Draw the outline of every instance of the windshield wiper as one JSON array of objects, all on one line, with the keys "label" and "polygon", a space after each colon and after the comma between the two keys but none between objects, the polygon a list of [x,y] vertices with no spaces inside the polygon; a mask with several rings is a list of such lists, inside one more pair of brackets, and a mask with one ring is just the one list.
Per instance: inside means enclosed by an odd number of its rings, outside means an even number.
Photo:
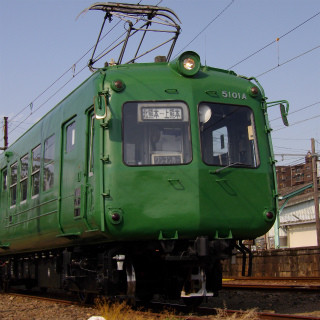
[{"label": "windshield wiper", "polygon": [[217,174],[224,170],[224,169],[238,165],[246,165],[245,163],[237,162],[233,162],[235,163],[230,163],[230,164],[226,166],[213,171],[211,170],[210,169],[210,174]]}]

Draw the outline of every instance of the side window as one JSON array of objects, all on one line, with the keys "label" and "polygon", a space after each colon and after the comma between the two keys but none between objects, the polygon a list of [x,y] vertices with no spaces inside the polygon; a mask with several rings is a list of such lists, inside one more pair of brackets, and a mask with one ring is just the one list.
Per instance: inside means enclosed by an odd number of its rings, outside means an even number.
[{"label": "side window", "polygon": [[26,201],[27,197],[28,176],[28,166],[29,156],[28,154],[26,155],[20,159],[20,200],[21,202]]},{"label": "side window", "polygon": [[14,206],[16,205],[17,197],[17,178],[18,164],[16,161],[15,163],[11,165],[10,170],[11,179],[10,180],[10,206]]},{"label": "side window", "polygon": [[43,183],[43,191],[47,191],[53,187],[54,179],[54,161],[55,141],[55,135],[53,135],[44,141],[44,162]]},{"label": "side window", "polygon": [[75,128],[76,130],[75,124],[77,123],[73,122],[71,124],[67,126],[66,131],[66,140],[67,138],[66,145],[66,152],[68,153],[72,151],[75,145]]},{"label": "side window", "polygon": [[7,181],[8,183],[7,178],[7,170],[5,170],[7,169],[3,170],[2,175],[2,191],[6,191],[7,189]]},{"label": "side window", "polygon": [[39,194],[40,190],[40,171],[41,151],[41,145],[39,145],[33,149],[32,152],[32,165],[31,182],[32,196],[35,196]]}]

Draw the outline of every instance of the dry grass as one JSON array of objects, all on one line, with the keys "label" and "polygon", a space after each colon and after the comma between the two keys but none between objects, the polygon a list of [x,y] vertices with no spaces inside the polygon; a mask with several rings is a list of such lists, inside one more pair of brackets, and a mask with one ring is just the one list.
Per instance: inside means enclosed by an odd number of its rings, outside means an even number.
[{"label": "dry grass", "polygon": [[214,317],[215,320],[258,320],[259,318],[257,313],[255,309],[243,312],[238,312],[231,315],[228,315],[226,310],[224,309],[217,309],[217,316]]},{"label": "dry grass", "polygon": [[[176,320],[187,319],[186,317],[178,316],[172,313],[167,311],[161,314],[156,314],[144,312],[140,312],[132,309],[129,305],[124,302],[120,303],[110,302],[106,300],[101,300],[96,302],[97,307],[99,314],[107,320]],[[235,313],[231,315],[228,315],[225,309],[217,309],[217,314],[213,317],[205,317],[204,319],[211,320],[209,319],[220,320],[259,320],[258,316],[255,310],[251,310],[244,312]]]},{"label": "dry grass", "polygon": [[99,313],[102,316],[107,320],[175,320],[182,319],[169,312],[166,312],[160,315],[146,312],[141,312],[134,310],[125,302],[120,303],[116,302],[110,302],[106,300],[101,300],[96,302]]}]

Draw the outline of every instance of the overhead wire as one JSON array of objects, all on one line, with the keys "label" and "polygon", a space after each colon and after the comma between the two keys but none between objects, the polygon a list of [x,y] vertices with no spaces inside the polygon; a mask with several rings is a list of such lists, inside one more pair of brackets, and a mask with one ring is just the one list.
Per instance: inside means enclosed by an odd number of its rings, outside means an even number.
[{"label": "overhead wire", "polygon": [[[292,126],[300,124],[308,121],[313,120],[320,117],[320,115],[315,115],[317,116],[313,116],[309,118],[295,122],[290,124],[290,127],[292,127]],[[274,129],[272,130],[274,131],[278,131],[283,129],[287,127],[280,127],[282,128]]]},{"label": "overhead wire", "polygon": [[315,50],[320,48],[320,45],[317,46],[300,54],[280,64],[279,64],[272,68],[254,77],[258,78],[278,68],[282,66],[299,58]]},{"label": "overhead wire", "polygon": [[[30,110],[33,111],[21,121],[19,122],[20,123],[8,132],[11,133],[16,129],[29,118],[36,112],[41,108],[59,92],[69,83],[85,69],[86,69],[87,65],[84,66],[81,70],[74,74],[75,70],[75,66],[80,63],[80,61],[84,59],[92,50],[94,48],[94,44],[90,49],[85,52],[75,63],[64,72],[50,85],[43,91],[25,107],[20,110],[17,114],[12,117],[13,120],[17,117],[24,111],[32,105],[42,96],[65,76],[71,71],[73,71],[73,76],[57,90],[44,102],[34,110]],[[120,23],[120,19],[106,34],[102,36],[100,41],[101,41]],[[9,119],[9,125],[8,123],[9,129],[11,125],[12,127],[12,120]]]},{"label": "overhead wire", "polygon": [[301,23],[295,27],[285,33],[277,38],[278,39],[274,40],[263,47],[254,52],[245,58],[241,60],[235,64],[228,68],[228,70],[229,70],[240,64],[245,61],[267,48],[273,44],[277,42],[282,38],[283,38],[299,28],[308,22],[313,19],[317,16],[320,15],[320,10],[319,12],[315,14],[311,17]]},{"label": "overhead wire", "polygon": [[[71,71],[73,71],[73,77],[70,79],[50,96],[50,97],[37,108],[35,110],[31,110],[31,113],[21,121],[20,121],[18,125],[13,128],[9,133],[10,133],[14,130],[20,127],[22,123],[24,123],[32,114],[36,112],[41,108],[59,92],[78,75],[87,67],[87,65],[80,70],[80,71],[75,74],[75,66],[86,56],[91,52],[95,45],[94,45],[88,50],[70,67],[50,85],[43,91],[34,99],[33,98],[32,102],[23,108],[14,116],[11,118],[15,118],[28,108],[31,106],[42,96],[57,83],[66,75]],[[99,41],[100,42],[112,31],[116,28],[121,21],[120,19],[105,35],[103,35]],[[9,127],[12,126],[12,120],[9,120]],[[144,0],[141,0],[137,3],[139,4]],[[162,1],[162,0],[156,4],[159,5]],[[103,52],[108,49],[108,48],[103,51]]]},{"label": "overhead wire", "polygon": [[[320,103],[320,101],[318,101],[316,102],[311,104],[296,110],[291,112],[290,110],[290,117],[291,115],[296,113],[307,109]],[[268,121],[271,122],[282,118],[280,117],[275,118]]]},{"label": "overhead wire", "polygon": [[183,51],[201,34],[215,21],[230,8],[232,4],[233,4],[235,0],[232,0],[224,9],[209,22],[194,38],[178,52],[175,56],[176,57]]},{"label": "overhead wire", "polygon": [[[15,118],[28,108],[33,107],[33,103],[36,101],[51,88],[69,72],[72,70],[74,71],[74,67],[91,51],[94,46],[93,46],[83,55],[70,67],[60,76],[47,88],[36,97],[31,103],[26,106],[15,115],[13,119]],[[265,49],[269,46],[275,42],[291,33],[314,18],[320,14],[319,12],[314,15],[279,37],[275,40],[266,45],[262,48],[256,51],[229,68],[230,69],[234,67],[247,60],[259,52]],[[32,114],[36,112],[42,107],[69,83],[72,79],[86,68],[86,65],[70,79],[53,94],[44,102],[34,110],[23,120],[15,127],[10,131],[10,133],[17,128],[29,118]],[[234,0],[232,0],[226,7],[205,26],[190,42],[179,51],[177,55],[181,52],[188,46],[202,33],[230,7],[234,2]],[[302,56],[320,47],[320,45],[299,55],[271,69],[255,77],[261,76],[273,70]],[[291,124],[291,126],[307,121],[314,119],[315,117],[307,119]],[[120,22],[119,20],[118,23],[106,34],[101,38],[101,42]],[[278,131],[284,128],[280,128],[273,131]],[[312,105],[305,107],[306,108],[312,106]],[[158,4],[162,3],[160,1]],[[319,114],[316,118],[320,116]],[[274,119],[270,121],[277,120]],[[8,121],[11,122],[11,120]]]},{"label": "overhead wire", "polygon": [[8,132],[11,133],[16,129],[20,127],[21,124],[25,122],[28,118],[32,116],[32,114],[39,110],[41,108],[49,101],[59,92],[69,83],[73,80],[75,76],[76,76],[84,70],[87,66],[84,66],[82,69],[65,83],[57,90],[39,106],[31,113],[26,117],[16,126],[11,130]]}]

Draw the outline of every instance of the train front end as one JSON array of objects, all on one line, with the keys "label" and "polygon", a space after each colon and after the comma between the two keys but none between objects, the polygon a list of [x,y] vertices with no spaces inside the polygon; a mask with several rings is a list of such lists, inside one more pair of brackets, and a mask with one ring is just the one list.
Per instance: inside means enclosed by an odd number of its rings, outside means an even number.
[{"label": "train front end", "polygon": [[200,298],[218,291],[221,285],[221,259],[228,257],[238,240],[253,239],[267,232],[275,221],[277,210],[277,196],[274,166],[263,90],[260,86],[231,72],[200,65],[200,58],[195,52],[186,52],[170,63],[136,64],[104,68],[100,87],[105,95],[106,107],[95,106],[97,112],[103,113],[101,129],[104,137],[100,152],[102,161],[102,193],[106,232],[111,241],[120,241],[126,249],[123,254],[135,270],[138,291],[154,293],[157,289],[186,298]]}]

